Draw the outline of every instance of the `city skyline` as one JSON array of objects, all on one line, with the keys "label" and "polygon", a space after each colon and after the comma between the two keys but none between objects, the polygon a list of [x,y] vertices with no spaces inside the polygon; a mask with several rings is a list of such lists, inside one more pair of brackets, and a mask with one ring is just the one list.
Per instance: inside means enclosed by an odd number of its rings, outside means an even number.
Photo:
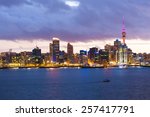
[{"label": "city skyline", "polygon": [[76,53],[83,48],[87,49],[93,46],[97,47],[102,49],[106,44],[113,44],[112,42],[117,38],[121,38],[122,21],[122,17],[124,16],[126,28],[127,36],[127,40],[128,46],[135,52],[140,53],[149,53],[148,45],[150,44],[149,23],[149,17],[148,13],[150,9],[149,10],[148,6],[150,2],[145,1],[134,1],[130,2],[126,0],[121,1],[117,0],[115,2],[110,0],[104,0],[100,1],[96,0],[93,2],[90,0],[51,0],[47,1],[37,0],[24,0],[20,1],[16,0],[14,1],[11,0],[7,1],[1,1],[0,4],[0,26],[0,52],[5,52],[11,49],[18,52],[25,51],[29,51],[37,45],[41,48],[44,53],[49,51],[47,43],[54,37],[60,38],[61,42],[61,49],[67,51],[65,46],[69,41],[75,48]]},{"label": "city skyline", "polygon": [[[35,47],[37,46],[42,49],[42,53],[46,53],[49,52],[49,45],[48,45],[49,43],[52,39],[48,40],[41,40],[25,41],[27,40],[23,41],[10,41],[0,40],[0,52],[8,52],[11,48],[13,52],[17,52],[18,53],[24,51],[30,51]],[[95,46],[93,47],[98,47],[100,49],[104,49],[104,46],[107,44],[113,45],[113,41],[116,39],[122,40],[123,39],[116,38],[114,39],[102,41],[97,41],[99,40],[93,41],[92,40],[88,42],[69,42],[70,43],[74,46],[75,50],[74,48],[75,53],[80,53],[78,52],[82,49],[88,50],[89,48]],[[143,41],[139,39],[135,40],[131,40],[133,41],[127,40],[126,41],[128,45],[133,51],[133,52],[140,53],[150,53],[149,50],[148,46],[150,45],[150,41]],[[60,46],[61,50],[63,50],[67,52],[67,46],[66,46],[68,42],[62,40],[61,41]],[[26,43],[25,45],[23,44]]]}]

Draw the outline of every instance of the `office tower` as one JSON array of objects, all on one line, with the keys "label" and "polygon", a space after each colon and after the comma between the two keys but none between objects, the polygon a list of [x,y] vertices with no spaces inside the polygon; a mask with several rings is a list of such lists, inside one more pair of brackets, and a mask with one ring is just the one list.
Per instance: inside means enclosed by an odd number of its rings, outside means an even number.
[{"label": "office tower", "polygon": [[52,41],[52,43],[50,43],[50,53],[52,60],[51,61],[55,62],[59,62],[59,58],[60,44],[59,45],[60,41],[58,38],[53,38]]},{"label": "office tower", "polygon": [[33,49],[32,52],[32,57],[30,62],[34,64],[41,64],[42,62],[42,58],[41,49],[40,49],[37,47]]},{"label": "office tower", "polygon": [[40,47],[37,47],[32,50],[32,55],[35,56],[39,56],[40,58],[41,54],[41,49],[38,48]]},{"label": "office tower", "polygon": [[128,62],[128,55],[127,57],[128,47],[127,48],[126,43],[125,45],[123,44],[122,44],[119,49],[119,63],[122,64],[127,64]]},{"label": "office tower", "polygon": [[87,55],[87,51],[83,50],[80,50],[80,55]]},{"label": "office tower", "polygon": [[70,63],[74,63],[73,48],[73,44],[72,46],[69,42],[67,45],[67,53],[68,57],[67,55],[68,59],[69,64]]},{"label": "office tower", "polygon": [[105,49],[108,53],[109,51],[109,62],[111,62],[114,61],[112,62],[116,61],[116,58],[115,47],[111,45],[106,44],[105,47]]},{"label": "office tower", "polygon": [[108,64],[109,60],[109,52],[104,49],[100,49],[99,52],[99,63],[102,64],[106,63],[107,62]]},{"label": "office tower", "polygon": [[131,49],[128,49],[127,51],[128,63],[128,64],[132,64],[133,62],[133,53]]},{"label": "office tower", "polygon": [[87,51],[83,50],[80,50],[80,64],[84,64],[84,65],[88,63]]},{"label": "office tower", "polygon": [[119,49],[121,45],[121,41],[118,40],[120,39],[116,39],[114,42],[114,46],[115,58],[115,62],[118,63],[119,63]]},{"label": "office tower", "polygon": [[67,45],[67,54],[69,55],[73,55],[73,47],[69,42]]},{"label": "office tower", "polygon": [[59,63],[62,63],[67,62],[67,53],[64,51],[60,51],[59,56]]},{"label": "office tower", "polygon": [[76,53],[75,55],[74,53],[74,63],[79,64],[80,62],[80,54]]},{"label": "office tower", "polygon": [[117,50],[118,50],[121,44],[121,40],[120,42],[119,39],[116,39],[114,42],[114,49]]},{"label": "office tower", "polygon": [[88,58],[94,62],[95,62],[97,55],[96,57],[98,50],[98,48],[94,47],[92,49],[91,47],[88,53]]},{"label": "office tower", "polygon": [[31,63],[30,62],[30,60],[32,56],[32,52],[27,52],[25,51],[20,53],[21,59],[21,64],[24,65]]},{"label": "office tower", "polygon": [[53,44],[51,43],[49,44],[50,54],[50,62],[54,61],[53,60]]}]

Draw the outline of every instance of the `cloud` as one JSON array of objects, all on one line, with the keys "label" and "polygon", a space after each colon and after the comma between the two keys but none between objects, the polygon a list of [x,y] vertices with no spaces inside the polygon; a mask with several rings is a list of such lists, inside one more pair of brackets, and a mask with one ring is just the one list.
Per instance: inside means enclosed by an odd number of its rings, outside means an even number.
[{"label": "cloud", "polygon": [[[8,1],[4,0],[0,0],[0,39],[11,40],[26,40],[41,39],[48,40],[53,37],[58,37],[65,41],[69,41],[71,42],[78,41],[99,40],[103,40],[111,38],[116,38],[121,37],[122,19],[123,15],[125,18],[125,22],[127,30],[127,35],[128,39],[133,39],[140,38],[146,40],[150,39],[150,32],[149,34],[150,29],[149,25],[150,15],[149,16],[150,7],[149,9],[150,2],[145,0],[141,1],[133,0],[114,0],[116,1],[108,0],[50,0],[10,0]],[[70,4],[72,1],[72,5],[76,3],[76,7],[67,4],[66,5],[67,1]]]},{"label": "cloud", "polygon": [[28,0],[0,0],[0,6],[7,6],[5,7],[17,6],[25,3],[29,3]]}]

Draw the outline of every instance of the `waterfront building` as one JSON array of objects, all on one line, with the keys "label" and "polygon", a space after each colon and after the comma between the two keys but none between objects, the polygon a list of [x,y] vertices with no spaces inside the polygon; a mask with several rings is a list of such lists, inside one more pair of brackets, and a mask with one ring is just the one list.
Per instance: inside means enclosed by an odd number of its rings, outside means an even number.
[{"label": "waterfront building", "polygon": [[114,42],[114,49],[117,50],[118,50],[121,44],[121,40],[120,42],[119,39],[116,39]]},{"label": "waterfront building", "polygon": [[94,47],[93,47],[91,48],[90,48],[88,53],[88,57],[91,61],[95,62],[99,59],[97,57],[98,53],[98,48]]},{"label": "waterfront building", "polygon": [[133,62],[133,53],[131,49],[129,48],[127,51],[127,58],[128,64],[132,64]]},{"label": "waterfront building", "polygon": [[9,63],[17,63],[15,64],[20,63],[21,63],[21,57],[20,53],[15,53],[11,54],[11,62]]},{"label": "waterfront building", "polygon": [[67,45],[67,54],[72,56],[73,54],[73,44],[72,46],[69,42]]},{"label": "waterfront building", "polygon": [[37,47],[33,49],[32,52],[32,56],[30,60],[31,63],[34,64],[41,64],[43,61],[41,51],[42,50],[38,48],[40,47]]},{"label": "waterfront building", "polygon": [[50,62],[54,61],[53,60],[53,44],[51,43],[50,42],[49,47],[50,58]]},{"label": "waterfront building", "polygon": [[150,54],[144,53],[143,52],[144,61],[144,65],[150,65]]},{"label": "waterfront building", "polygon": [[84,50],[80,50],[80,64],[88,64],[88,60],[87,51]]},{"label": "waterfront building", "polygon": [[109,52],[104,49],[100,49],[99,52],[99,62],[100,64],[104,64],[109,62]]},{"label": "waterfront building", "polygon": [[42,55],[43,63],[42,61],[43,65],[47,65],[50,64],[50,57],[49,53],[43,53]]},{"label": "waterfront building", "polygon": [[79,64],[80,62],[80,54],[76,53],[75,55],[74,53],[74,62],[75,64]]},{"label": "waterfront building", "polygon": [[59,55],[60,51],[60,47],[59,43],[60,45],[60,40],[57,38],[53,38],[52,41],[52,43],[50,43],[50,53],[52,60],[50,61],[55,62],[59,62]]},{"label": "waterfront building", "polygon": [[32,55],[38,57],[36,56],[41,57],[41,49],[38,48],[40,47],[35,46],[37,47],[32,50]]},{"label": "waterfront building", "polygon": [[97,63],[98,65],[99,61],[100,56],[98,50],[96,53],[95,51],[94,63]]},{"label": "waterfront building", "polygon": [[59,56],[59,63],[62,63],[67,62],[68,64],[67,57],[67,53],[64,51],[60,51]]},{"label": "waterfront building", "polygon": [[32,52],[29,52],[25,51],[20,53],[21,59],[21,65],[23,66],[29,64],[30,64],[30,60],[32,56]]},{"label": "waterfront building", "polygon": [[6,65],[10,63],[12,63],[12,56],[16,55],[16,52],[12,52],[8,51],[10,52],[2,52],[1,55],[2,62],[5,66]]},{"label": "waterfront building", "polygon": [[118,40],[120,39],[116,39],[114,42],[114,50],[115,60],[114,61],[117,65],[119,62],[119,49],[121,45],[121,41]]},{"label": "waterfront building", "polygon": [[129,62],[127,61],[128,59],[127,53],[128,51],[127,52],[128,48],[126,45],[127,44],[122,44],[119,49],[119,64],[127,64]]},{"label": "waterfront building", "polygon": [[143,57],[145,62],[150,62],[150,54],[144,53],[143,52]]},{"label": "waterfront building", "polygon": [[107,44],[105,45],[105,49],[109,54],[109,62],[111,63],[112,62],[116,62],[116,50],[114,46],[112,45]]},{"label": "waterfront building", "polygon": [[70,63],[74,63],[73,48],[73,44],[72,46],[69,42],[67,45],[67,50],[68,62]]}]

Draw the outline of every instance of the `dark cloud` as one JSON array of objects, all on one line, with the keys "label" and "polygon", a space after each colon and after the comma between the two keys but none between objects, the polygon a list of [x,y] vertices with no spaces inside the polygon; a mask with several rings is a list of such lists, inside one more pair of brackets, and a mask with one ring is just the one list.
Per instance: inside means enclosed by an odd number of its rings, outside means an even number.
[{"label": "dark cloud", "polygon": [[47,14],[49,11],[49,13],[53,12],[54,13],[58,12],[62,12],[66,10],[70,10],[69,6],[65,5],[63,1],[59,0],[32,0],[32,2],[37,3],[40,5],[42,5],[48,9],[48,10]]},{"label": "dark cloud", "polygon": [[82,41],[92,39],[102,39],[117,38],[121,36],[122,21],[122,17],[125,16],[125,22],[127,30],[127,35],[129,39],[137,38],[146,39],[150,39],[150,32],[149,34],[150,29],[149,24],[150,26],[150,16],[149,14],[150,10],[149,6],[150,2],[145,0],[141,1],[133,0],[114,0],[116,1],[108,0],[77,0],[81,3],[79,7],[70,7],[64,3],[68,0],[0,0],[0,39],[14,40],[21,39],[31,40],[34,39],[49,39],[53,37],[58,37],[63,40],[72,41]]},{"label": "dark cloud", "polygon": [[7,6],[7,7],[20,5],[26,3],[30,3],[26,0],[0,0],[0,6]]}]

